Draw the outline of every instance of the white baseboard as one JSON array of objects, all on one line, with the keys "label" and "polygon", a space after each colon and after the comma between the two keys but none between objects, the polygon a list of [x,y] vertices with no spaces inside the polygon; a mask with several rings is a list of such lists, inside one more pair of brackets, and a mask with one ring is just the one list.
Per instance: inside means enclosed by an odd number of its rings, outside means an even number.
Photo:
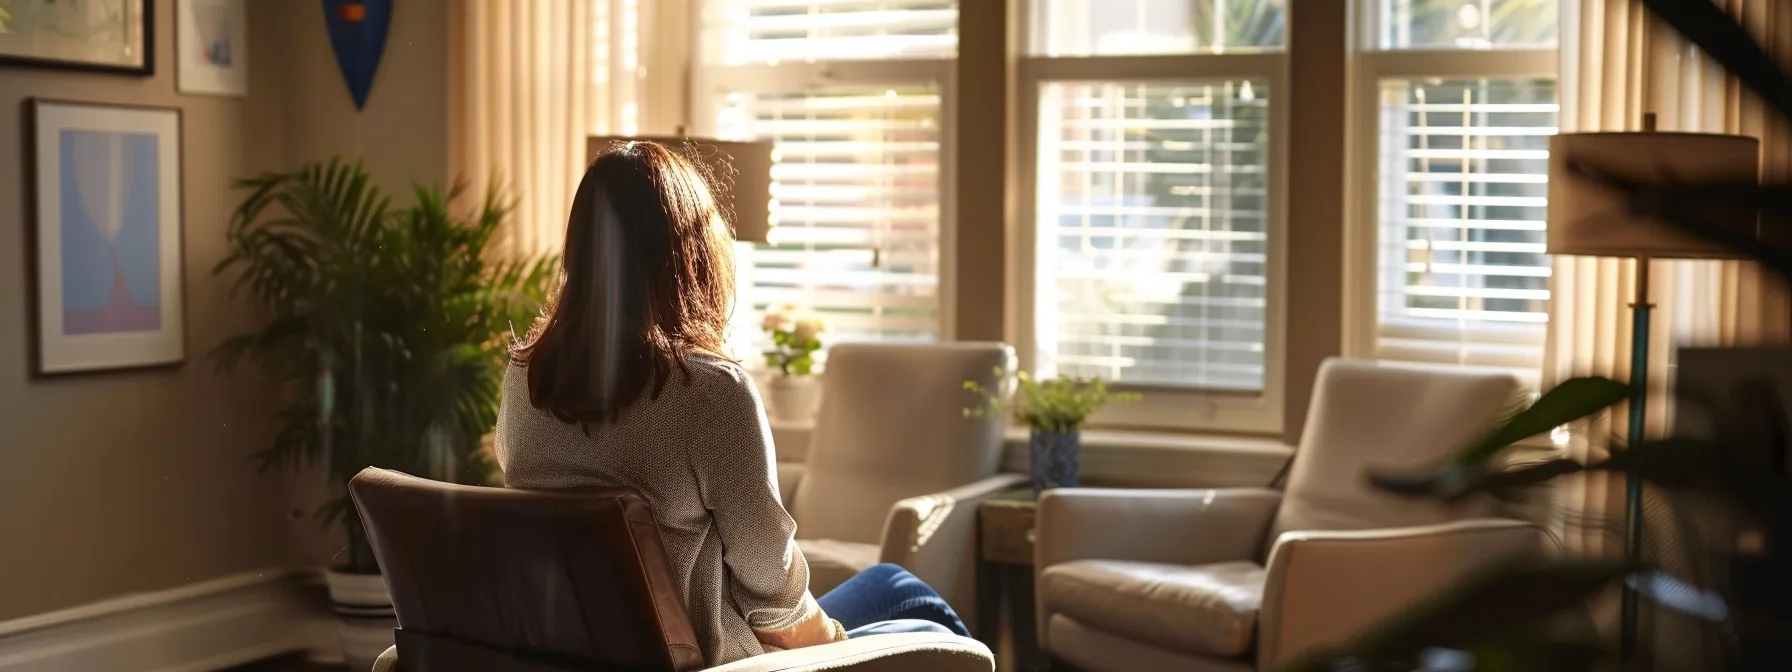
[{"label": "white baseboard", "polygon": [[0,672],[209,672],[286,653],[312,650],[319,640],[314,622],[330,617],[303,594],[292,570],[271,568],[160,591],[129,595],[96,603],[0,623]]}]

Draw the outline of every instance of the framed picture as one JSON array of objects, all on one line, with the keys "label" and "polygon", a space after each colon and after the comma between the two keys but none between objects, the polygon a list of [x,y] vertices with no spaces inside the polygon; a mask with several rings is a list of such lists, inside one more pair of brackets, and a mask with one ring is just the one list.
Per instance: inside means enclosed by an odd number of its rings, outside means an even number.
[{"label": "framed picture", "polygon": [[115,106],[30,99],[25,102],[27,194],[33,294],[32,332],[36,374],[43,375],[178,364],[185,356],[181,200],[181,116],[176,109]]},{"label": "framed picture", "polygon": [[60,69],[101,71],[148,76],[154,73],[154,46],[153,7],[150,0],[0,0],[0,65],[22,65]]},{"label": "framed picture", "polygon": [[177,9],[176,61],[178,89],[181,93],[238,96],[247,95],[246,0],[178,0]]}]

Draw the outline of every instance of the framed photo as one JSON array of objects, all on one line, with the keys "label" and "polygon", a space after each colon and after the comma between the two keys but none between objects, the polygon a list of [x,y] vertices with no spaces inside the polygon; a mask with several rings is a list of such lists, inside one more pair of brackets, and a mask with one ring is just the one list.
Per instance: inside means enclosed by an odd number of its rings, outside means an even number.
[{"label": "framed photo", "polygon": [[246,0],[178,0],[177,9],[176,61],[178,89],[181,93],[238,96],[247,96]]},{"label": "framed photo", "polygon": [[153,5],[150,0],[7,0],[0,3],[0,65],[21,65],[60,69],[100,71],[148,76],[154,73]]},{"label": "framed photo", "polygon": [[34,373],[40,375],[179,364],[185,356],[181,200],[181,116],[176,109],[115,106],[30,99],[25,102],[28,245],[32,253]]}]

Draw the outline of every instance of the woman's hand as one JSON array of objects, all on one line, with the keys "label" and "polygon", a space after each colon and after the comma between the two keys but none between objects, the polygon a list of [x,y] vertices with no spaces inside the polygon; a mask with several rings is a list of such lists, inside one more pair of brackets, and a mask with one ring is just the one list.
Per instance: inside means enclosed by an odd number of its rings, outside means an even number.
[{"label": "woman's hand", "polygon": [[839,622],[831,618],[818,606],[802,619],[788,627],[773,631],[753,631],[756,637],[766,651],[795,649],[847,640],[846,630]]}]

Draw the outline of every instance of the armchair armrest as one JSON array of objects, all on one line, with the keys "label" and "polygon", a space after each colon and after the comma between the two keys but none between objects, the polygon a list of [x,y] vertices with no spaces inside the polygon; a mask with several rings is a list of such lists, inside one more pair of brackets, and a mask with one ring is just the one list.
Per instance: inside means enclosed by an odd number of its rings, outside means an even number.
[{"label": "armchair armrest", "polygon": [[975,640],[954,635],[927,633],[904,633],[871,636],[823,645],[768,653],[712,668],[705,672],[782,672],[876,670],[927,670],[931,672],[993,672],[994,657],[985,645]]},{"label": "armchair armrest", "polygon": [[1255,559],[1282,496],[1279,491],[1257,488],[1174,490],[1141,490],[1078,488],[1050,490],[1039,500],[1035,544],[1035,568],[1040,571],[1052,565],[1079,559],[1112,559],[1181,564],[1194,564]]},{"label": "armchair armrest", "polygon": [[1430,596],[1468,572],[1487,563],[1522,553],[1541,553],[1546,549],[1547,536],[1541,527],[1521,520],[1477,519],[1425,526],[1354,531],[1297,531],[1282,534],[1269,555],[1265,591],[1259,616],[1258,669],[1270,669],[1316,646],[1341,643],[1408,606]]},{"label": "armchair armrest", "polygon": [[[929,633],[903,633],[861,638],[812,647],[767,653],[710,669],[706,672],[783,672],[922,669],[932,672],[994,672],[994,657],[985,645],[974,640],[953,635]],[[375,662],[372,672],[398,672],[397,646],[388,648]]]},{"label": "armchair armrest", "polygon": [[942,492],[903,499],[894,504],[887,516],[881,543],[880,561],[900,565],[927,583],[942,595],[967,624],[976,623],[976,592],[977,528],[979,505],[983,500],[1026,483],[1027,475],[1003,473]]},{"label": "armchair armrest", "polygon": [[787,512],[791,510],[796,500],[796,493],[806,472],[806,464],[799,462],[790,462],[778,461],[776,465],[776,475],[778,480],[781,502]]}]

